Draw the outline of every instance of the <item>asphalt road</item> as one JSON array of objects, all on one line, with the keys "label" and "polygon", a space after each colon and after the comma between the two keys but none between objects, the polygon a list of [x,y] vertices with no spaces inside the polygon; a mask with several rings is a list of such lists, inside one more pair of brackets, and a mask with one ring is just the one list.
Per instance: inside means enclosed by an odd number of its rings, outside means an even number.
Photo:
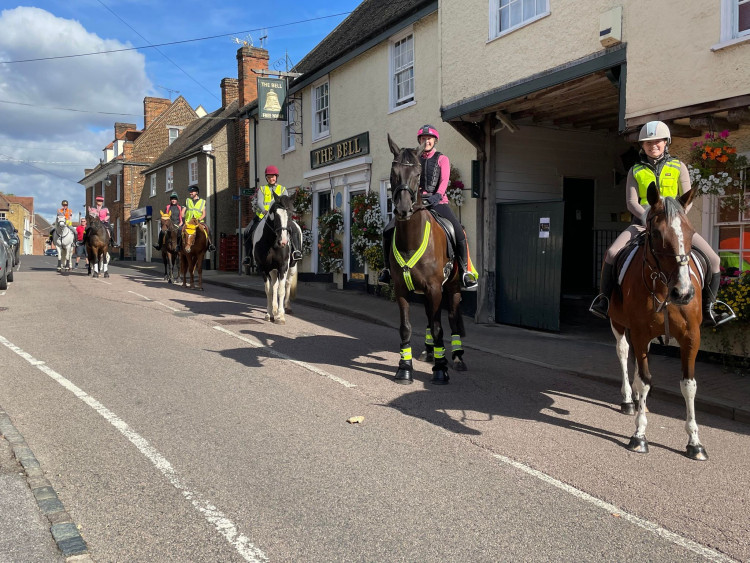
[{"label": "asphalt road", "polygon": [[[56,274],[52,257],[25,257],[15,281],[0,300],[0,366],[0,402],[30,446],[97,561],[653,561],[750,560],[750,426],[701,413],[697,422],[711,459],[703,464],[685,459],[684,409],[677,405],[650,400],[648,456],[625,451],[635,420],[620,414],[610,386],[479,352],[467,352],[468,373],[452,373],[450,386],[431,387],[427,365],[419,363],[416,383],[400,387],[391,380],[398,358],[399,335],[391,329],[317,309],[296,306],[285,327],[263,321],[265,300],[209,284],[203,293],[183,289],[128,268],[111,267],[111,278],[94,280],[83,273]],[[351,416],[365,416],[361,424],[346,423]]]}]

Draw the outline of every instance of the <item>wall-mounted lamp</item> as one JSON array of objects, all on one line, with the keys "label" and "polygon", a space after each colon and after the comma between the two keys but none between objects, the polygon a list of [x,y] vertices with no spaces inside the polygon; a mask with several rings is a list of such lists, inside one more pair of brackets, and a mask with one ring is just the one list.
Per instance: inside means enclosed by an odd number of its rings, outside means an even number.
[{"label": "wall-mounted lamp", "polygon": [[112,181],[110,177],[110,174],[107,174],[107,176],[104,182],[104,185],[108,187],[112,185]]}]

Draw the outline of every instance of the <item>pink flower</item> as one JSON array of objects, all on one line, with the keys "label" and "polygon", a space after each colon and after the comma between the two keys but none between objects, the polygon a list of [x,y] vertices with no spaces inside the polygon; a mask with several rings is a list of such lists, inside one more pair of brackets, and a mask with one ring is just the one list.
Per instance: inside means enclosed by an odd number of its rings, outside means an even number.
[{"label": "pink flower", "polygon": [[720,133],[720,137],[723,138],[727,138],[729,135],[729,130],[724,130]]},{"label": "pink flower", "polygon": [[705,136],[706,139],[710,139],[714,136],[710,133],[707,133]]}]

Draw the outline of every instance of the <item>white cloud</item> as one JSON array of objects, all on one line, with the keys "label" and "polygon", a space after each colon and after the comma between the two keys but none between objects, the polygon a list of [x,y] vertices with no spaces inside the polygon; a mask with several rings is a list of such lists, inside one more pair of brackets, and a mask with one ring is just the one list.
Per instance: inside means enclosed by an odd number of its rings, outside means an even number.
[{"label": "white cloud", "polygon": [[[0,65],[0,191],[35,197],[35,211],[46,217],[53,216],[62,198],[70,199],[72,209],[83,206],[83,187],[75,183],[84,176],[84,169],[97,165],[103,147],[114,138],[113,125],[117,120],[142,125],[142,101],[153,87],[146,73],[146,58],[135,50],[115,53]],[[116,40],[102,38],[88,31],[77,21],[58,17],[40,8],[19,7],[0,12],[0,61],[14,61],[120,49],[132,46]],[[84,111],[68,111],[51,108],[70,108]]]}]

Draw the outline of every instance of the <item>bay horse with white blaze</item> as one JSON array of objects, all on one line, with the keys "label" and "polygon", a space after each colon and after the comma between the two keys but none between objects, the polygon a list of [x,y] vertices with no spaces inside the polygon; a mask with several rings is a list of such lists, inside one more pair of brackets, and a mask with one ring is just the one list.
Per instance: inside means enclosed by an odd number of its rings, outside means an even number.
[{"label": "bay horse with white blaze", "polygon": [[[645,241],[636,251],[621,282],[621,290],[614,291],[611,297],[609,312],[612,330],[616,339],[616,348],[622,372],[622,412],[633,415],[633,390],[637,404],[636,430],[627,447],[631,452],[648,453],[648,443],[646,439],[646,402],[652,379],[648,364],[648,353],[651,340],[662,335],[673,336],[680,345],[682,369],[681,391],[686,405],[686,431],[689,438],[686,451],[688,457],[695,460],[705,460],[709,457],[699,439],[695,415],[696,382],[694,377],[696,357],[700,346],[700,330],[702,315],[700,271],[691,255],[693,230],[684,210],[694,198],[695,190],[691,190],[679,198],[661,197],[655,184],[651,183],[647,192],[649,208],[646,218]],[[632,391],[628,374],[628,352],[631,345],[635,356],[635,370]]]},{"label": "bay horse with white blaze", "polygon": [[449,254],[450,243],[445,232],[429,209],[423,205],[419,187],[421,168],[420,156],[424,150],[424,144],[416,149],[400,149],[388,134],[389,147],[394,156],[390,178],[393,205],[396,222],[391,249],[387,261],[393,274],[393,281],[400,313],[401,356],[395,378],[396,383],[407,384],[413,383],[413,367],[410,343],[411,333],[408,296],[410,292],[424,294],[427,322],[427,333],[426,344],[432,346],[434,361],[432,383],[442,385],[449,383],[448,363],[445,357],[441,312],[444,299],[447,304],[453,344],[452,356],[454,368],[460,372],[467,369],[463,359],[461,337],[466,336],[460,311],[461,293],[460,270]]},{"label": "bay horse with white blaze", "polygon": [[179,256],[178,250],[179,232],[178,226],[174,224],[169,213],[160,212],[161,215],[160,224],[161,231],[165,233],[162,240],[162,249],[161,249],[165,272],[165,279],[171,284],[175,282],[176,263]]},{"label": "bay horse with white blaze", "polygon": [[58,259],[57,272],[69,272],[72,268],[73,250],[76,237],[73,231],[68,225],[64,216],[58,215],[55,222],[54,241],[56,248],[58,248]]},{"label": "bay horse with white blaze", "polygon": [[110,257],[108,251],[110,236],[108,229],[101,221],[97,213],[89,213],[88,229],[88,234],[86,238],[86,249],[89,262],[89,272],[94,278],[98,278],[101,272],[105,278],[109,278],[108,265]]},{"label": "bay horse with white blaze", "polygon": [[[204,291],[202,284],[202,273],[203,263],[208,244],[206,234],[197,218],[193,218],[185,224],[182,236],[182,244],[179,251],[180,261],[180,274],[183,280],[182,287],[187,287],[187,276],[189,273],[190,279],[189,288]],[[195,286],[195,280],[194,278],[196,271],[198,276],[198,287]]]},{"label": "bay horse with white blaze", "polygon": [[267,299],[267,309],[265,320],[280,324],[285,324],[285,312],[291,312],[290,301],[296,296],[297,280],[297,264],[291,261],[290,229],[294,212],[293,201],[286,195],[279,196],[274,193],[271,205],[253,233],[253,259],[264,280],[264,286]]}]

